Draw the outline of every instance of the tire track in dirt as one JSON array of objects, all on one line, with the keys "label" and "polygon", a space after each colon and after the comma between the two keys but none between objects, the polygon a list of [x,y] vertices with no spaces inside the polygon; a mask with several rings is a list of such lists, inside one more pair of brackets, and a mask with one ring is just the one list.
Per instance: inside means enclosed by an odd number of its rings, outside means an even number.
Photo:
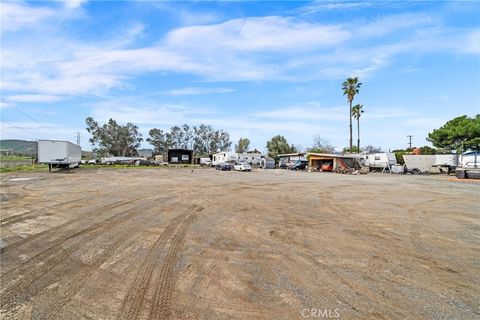
[{"label": "tire track in dirt", "polygon": [[94,263],[84,267],[77,273],[73,277],[73,278],[60,293],[56,293],[54,297],[49,297],[45,299],[44,308],[40,310],[37,314],[33,314],[33,318],[38,319],[53,319],[57,314],[81,289],[89,278],[106,262],[113,256],[114,252],[128,240],[132,232],[131,230],[126,232],[107,247],[103,249],[104,255],[97,259]]},{"label": "tire track in dirt", "polygon": [[[155,266],[158,262],[161,251],[178,228],[178,230],[173,239],[177,239],[179,233],[185,233],[189,225],[195,217],[195,213],[204,209],[200,206],[196,206],[192,209],[190,214],[185,213],[178,216],[167,226],[151,248],[147,256],[144,260],[139,270],[134,279],[126,297],[122,305],[118,318],[124,320],[137,319],[141,310],[145,295],[151,283]],[[155,285],[158,289],[158,279],[154,279]],[[170,255],[170,261],[172,258]]]},{"label": "tire track in dirt", "polygon": [[[84,220],[84,215],[88,215],[95,212],[99,211],[110,210],[125,206],[135,202],[145,200],[153,196],[151,195],[145,197],[137,199],[126,201],[121,200],[96,208],[92,209],[76,219],[67,222],[57,226],[38,233],[8,245],[7,247],[0,248],[0,255],[11,250],[18,247],[33,241],[44,235],[58,231],[62,230],[66,227],[82,221]],[[55,246],[57,243],[65,241],[82,233],[87,229],[76,232],[62,239],[57,239],[54,243]],[[43,253],[41,252],[36,255],[29,259],[29,260],[34,258]],[[112,216],[106,220],[113,218]],[[90,226],[92,227],[96,225]]]},{"label": "tire track in dirt", "polygon": [[[87,201],[91,199],[95,199],[97,197],[92,196],[86,197],[72,200],[63,202],[55,205],[44,207],[36,210],[32,212],[28,212],[8,217],[1,220],[1,227],[5,227],[15,223],[20,222],[42,215],[46,215],[42,210],[50,210],[58,208],[67,209],[73,208],[77,206],[79,201]],[[67,206],[63,208],[63,206]],[[74,204],[76,205],[69,205]]]},{"label": "tire track in dirt", "polygon": [[[125,222],[155,205],[154,203],[147,203],[133,209],[128,210],[111,218],[107,219],[100,223],[83,230],[78,234],[83,237],[76,242],[65,248],[62,245],[64,241],[48,249],[48,254],[43,254],[47,257],[36,257],[36,259],[31,259],[24,263],[19,267],[7,274],[2,275],[2,282],[13,283],[0,294],[0,305],[2,310],[10,311],[14,305],[24,301],[38,293],[44,287],[35,282],[69,256],[83,247],[85,243],[93,240],[120,224]],[[10,279],[6,280],[7,275]]]},{"label": "tire track in dirt", "polygon": [[156,286],[153,302],[148,319],[165,319],[169,318],[170,306],[171,299],[176,280],[174,272],[174,268],[180,253],[183,248],[186,234],[188,227],[196,220],[196,215],[194,214],[188,217],[184,222],[177,233],[175,234],[166,257],[158,278],[155,282]]}]

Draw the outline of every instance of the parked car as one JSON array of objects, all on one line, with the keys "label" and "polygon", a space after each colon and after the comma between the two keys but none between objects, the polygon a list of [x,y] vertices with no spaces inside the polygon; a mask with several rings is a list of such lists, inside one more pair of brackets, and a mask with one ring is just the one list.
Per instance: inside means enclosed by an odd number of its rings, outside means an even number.
[{"label": "parked car", "polygon": [[245,163],[242,163],[234,165],[234,170],[239,171],[250,171],[252,170],[252,166],[249,164]]},{"label": "parked car", "polygon": [[293,165],[288,168],[291,170],[305,170],[308,164],[308,161],[304,160],[296,160],[293,164]]},{"label": "parked car", "polygon": [[202,162],[200,162],[200,166],[206,166],[211,167],[212,165],[212,160],[208,159],[209,160],[206,160]]},{"label": "parked car", "polygon": [[320,168],[321,171],[325,172],[329,172],[333,171],[333,165],[330,163],[324,163]]},{"label": "parked car", "polygon": [[232,165],[228,163],[220,163],[222,164],[217,164],[215,168],[217,169],[215,170],[226,171],[230,171],[232,169]]},{"label": "parked car", "polygon": [[89,164],[96,164],[96,160],[92,159],[87,162]]},{"label": "parked car", "polygon": [[157,166],[158,164],[156,162],[148,160],[138,160],[135,162],[135,166]]},{"label": "parked car", "polygon": [[289,169],[289,167],[293,166],[293,163],[291,162],[282,162],[279,164],[279,168],[282,169]]}]

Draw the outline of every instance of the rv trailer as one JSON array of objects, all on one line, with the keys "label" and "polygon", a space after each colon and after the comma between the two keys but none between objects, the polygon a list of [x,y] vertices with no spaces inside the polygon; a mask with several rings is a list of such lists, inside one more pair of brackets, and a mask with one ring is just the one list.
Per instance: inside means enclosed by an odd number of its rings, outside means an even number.
[{"label": "rv trailer", "polygon": [[222,164],[226,162],[232,163],[236,163],[237,162],[239,158],[238,153],[232,152],[220,152],[215,154],[214,154],[212,158],[212,163],[213,165]]},{"label": "rv trailer", "polygon": [[394,153],[374,153],[370,154],[367,154],[363,157],[365,165],[369,167],[371,171],[372,170],[378,170],[383,169],[387,167],[389,168],[397,163],[396,158]]}]

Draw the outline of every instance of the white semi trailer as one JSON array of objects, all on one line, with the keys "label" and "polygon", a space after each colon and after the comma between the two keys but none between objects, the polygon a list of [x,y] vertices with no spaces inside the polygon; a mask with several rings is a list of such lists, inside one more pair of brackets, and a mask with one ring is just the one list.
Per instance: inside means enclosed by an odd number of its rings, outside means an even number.
[{"label": "white semi trailer", "polygon": [[48,164],[50,172],[52,168],[64,168],[68,169],[78,167],[81,160],[81,147],[73,143],[67,141],[49,140],[38,140],[38,162],[42,164]]}]

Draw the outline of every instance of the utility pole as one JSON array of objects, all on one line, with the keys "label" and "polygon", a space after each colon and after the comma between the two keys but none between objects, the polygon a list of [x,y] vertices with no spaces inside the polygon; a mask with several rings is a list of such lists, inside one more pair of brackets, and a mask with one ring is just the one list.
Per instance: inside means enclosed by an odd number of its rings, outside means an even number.
[{"label": "utility pole", "polygon": [[412,139],[413,135],[407,135],[407,136],[409,139],[409,148],[411,151],[412,147]]},{"label": "utility pole", "polygon": [[75,134],[76,138],[76,143],[79,147],[80,145],[80,132],[76,132]]}]

